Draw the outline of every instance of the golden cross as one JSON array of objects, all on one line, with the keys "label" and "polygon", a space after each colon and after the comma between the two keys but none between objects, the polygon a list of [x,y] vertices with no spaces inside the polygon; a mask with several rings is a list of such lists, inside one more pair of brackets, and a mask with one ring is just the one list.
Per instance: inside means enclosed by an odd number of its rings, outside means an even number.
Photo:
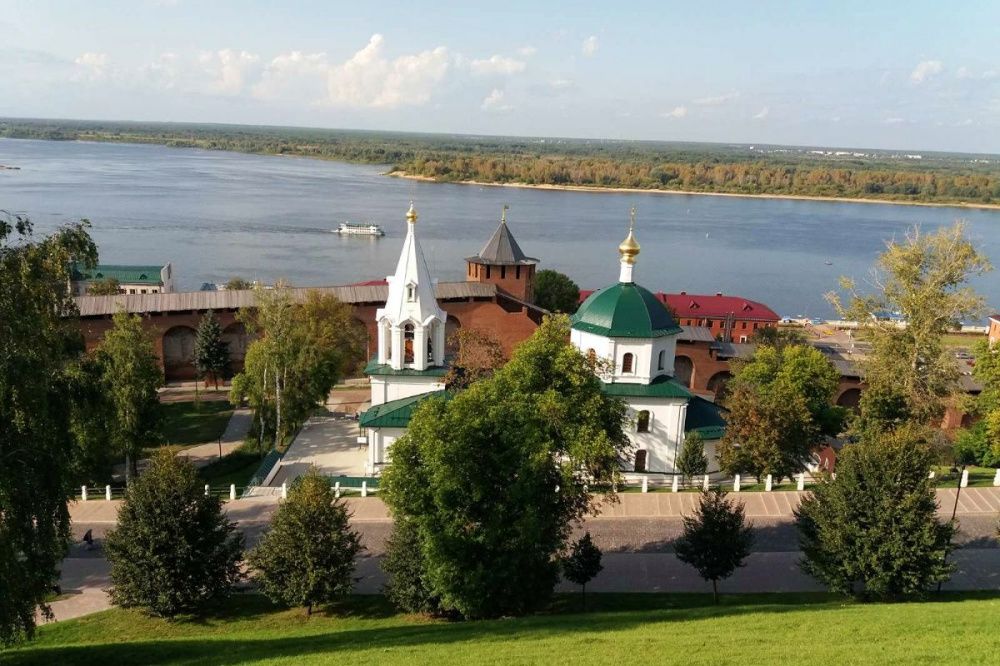
[{"label": "golden cross", "polygon": [[505,224],[506,222],[506,213],[509,208],[509,205],[505,204],[504,204],[502,208],[502,217],[501,222]]},{"label": "golden cross", "polygon": [[636,214],[636,209],[633,205],[629,210],[630,216],[630,226],[629,228],[630,232],[634,231],[634,226]]}]

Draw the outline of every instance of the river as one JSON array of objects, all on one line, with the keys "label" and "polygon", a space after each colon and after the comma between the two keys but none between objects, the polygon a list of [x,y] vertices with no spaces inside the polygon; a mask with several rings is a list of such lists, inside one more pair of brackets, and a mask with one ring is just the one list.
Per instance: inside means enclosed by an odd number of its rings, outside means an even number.
[{"label": "river", "polygon": [[[597,288],[617,279],[617,245],[626,233],[629,206],[638,209],[636,234],[643,248],[636,267],[636,281],[653,290],[736,294],[764,302],[783,315],[831,316],[824,296],[843,274],[863,282],[887,238],[900,238],[915,224],[927,231],[962,217],[977,245],[1000,266],[1000,211],[882,204],[683,195],[561,191],[429,183],[381,176],[385,167],[146,145],[0,139],[0,164],[19,169],[0,169],[0,209],[28,214],[41,234],[74,219],[89,218],[104,263],[156,264],[173,262],[177,289],[197,289],[205,282],[224,282],[232,276],[269,281],[283,277],[298,286],[342,284],[383,277],[393,271],[405,229],[404,214],[412,198],[420,214],[418,231],[432,274],[442,280],[464,280],[464,257],[476,253],[495,229],[503,204],[509,204],[508,223],[525,253],[540,259],[540,266],[566,272],[584,288]],[[344,220],[378,222],[387,232],[384,238],[342,237],[330,232]],[[973,282],[994,309],[1000,309],[1000,277],[993,273]]]}]

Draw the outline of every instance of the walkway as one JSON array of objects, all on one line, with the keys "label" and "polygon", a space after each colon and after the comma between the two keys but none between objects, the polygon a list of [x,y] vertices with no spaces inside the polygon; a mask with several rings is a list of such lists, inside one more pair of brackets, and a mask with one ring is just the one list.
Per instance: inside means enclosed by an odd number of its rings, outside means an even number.
[{"label": "walkway", "polygon": [[178,457],[186,458],[197,467],[203,467],[234,451],[243,444],[252,422],[252,411],[243,407],[234,411],[219,442],[209,442],[184,449],[177,453]]}]

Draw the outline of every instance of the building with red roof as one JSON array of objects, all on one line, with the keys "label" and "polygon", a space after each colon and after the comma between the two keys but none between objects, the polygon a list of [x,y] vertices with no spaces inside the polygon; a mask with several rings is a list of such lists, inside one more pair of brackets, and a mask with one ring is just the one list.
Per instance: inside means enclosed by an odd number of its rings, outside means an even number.
[{"label": "building with red roof", "polygon": [[[675,294],[658,292],[654,295],[670,309],[679,325],[707,328],[716,340],[735,343],[749,342],[758,329],[776,326],[780,318],[771,308],[759,302],[733,295],[725,295],[718,291],[715,295],[692,294],[682,292]],[[580,297],[581,302],[593,292],[584,290]]]}]

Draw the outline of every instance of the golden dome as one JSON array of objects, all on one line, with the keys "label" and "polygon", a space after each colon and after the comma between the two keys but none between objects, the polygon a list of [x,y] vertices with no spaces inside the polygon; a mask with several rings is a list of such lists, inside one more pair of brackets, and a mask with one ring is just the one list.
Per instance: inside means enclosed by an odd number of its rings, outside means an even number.
[{"label": "golden dome", "polygon": [[630,209],[630,221],[629,232],[627,236],[618,247],[622,262],[629,264],[634,264],[636,256],[640,253],[640,246],[636,239],[634,234],[635,208]]},{"label": "golden dome", "polygon": [[411,200],[409,209],[406,214],[406,218],[409,224],[413,224],[417,222],[418,215],[415,209],[412,201]]}]

